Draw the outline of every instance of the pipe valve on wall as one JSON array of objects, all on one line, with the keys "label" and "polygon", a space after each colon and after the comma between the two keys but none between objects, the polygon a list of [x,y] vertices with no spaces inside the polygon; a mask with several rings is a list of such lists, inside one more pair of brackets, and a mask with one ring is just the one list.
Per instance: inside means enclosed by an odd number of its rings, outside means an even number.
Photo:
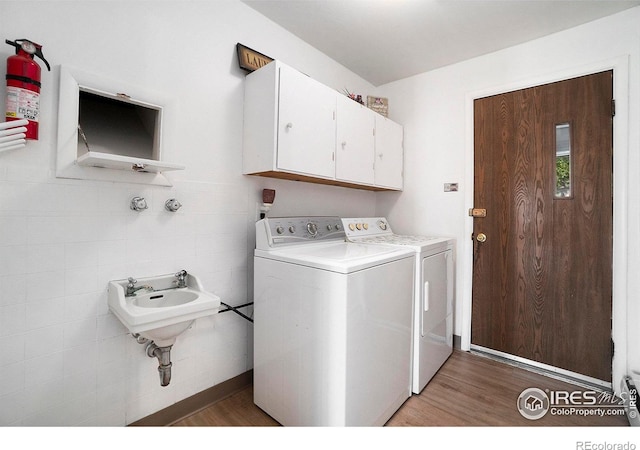
[{"label": "pipe valve on wall", "polygon": [[26,139],[38,140],[38,128],[40,103],[41,69],[34,57],[36,56],[42,60],[50,72],[50,66],[44,57],[42,51],[42,46],[26,39],[18,39],[14,41],[5,40],[6,43],[16,48],[16,52],[7,59],[6,87],[6,121],[19,120],[24,119],[28,120],[26,135]]}]

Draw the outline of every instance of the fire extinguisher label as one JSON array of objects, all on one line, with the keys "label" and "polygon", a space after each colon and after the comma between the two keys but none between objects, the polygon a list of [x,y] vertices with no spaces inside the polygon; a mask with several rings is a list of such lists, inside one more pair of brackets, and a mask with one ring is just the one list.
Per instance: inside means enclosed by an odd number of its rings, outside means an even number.
[{"label": "fire extinguisher label", "polygon": [[29,90],[11,86],[7,86],[6,109],[6,118],[27,119],[31,121],[38,122],[40,94]]}]

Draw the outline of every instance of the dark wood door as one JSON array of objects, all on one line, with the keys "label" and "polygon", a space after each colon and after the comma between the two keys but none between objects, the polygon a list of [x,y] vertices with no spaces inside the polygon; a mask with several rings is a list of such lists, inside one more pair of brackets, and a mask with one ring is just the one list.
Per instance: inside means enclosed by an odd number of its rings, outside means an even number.
[{"label": "dark wood door", "polygon": [[476,100],[474,106],[475,146],[474,207],[486,209],[486,217],[474,217],[474,253],[472,303],[472,344],[506,353],[606,381],[611,381],[612,241],[613,226],[612,171],[612,72],[610,71]]}]

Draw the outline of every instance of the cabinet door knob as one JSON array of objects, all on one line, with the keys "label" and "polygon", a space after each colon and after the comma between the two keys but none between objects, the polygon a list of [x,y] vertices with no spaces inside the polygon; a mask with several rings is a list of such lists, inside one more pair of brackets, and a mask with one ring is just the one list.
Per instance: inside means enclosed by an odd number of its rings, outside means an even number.
[{"label": "cabinet door knob", "polygon": [[285,128],[287,129],[291,129],[293,126],[294,125],[290,122],[286,124]]},{"label": "cabinet door knob", "polygon": [[341,144],[344,150],[345,146],[346,148],[347,143],[346,141],[343,141]]}]

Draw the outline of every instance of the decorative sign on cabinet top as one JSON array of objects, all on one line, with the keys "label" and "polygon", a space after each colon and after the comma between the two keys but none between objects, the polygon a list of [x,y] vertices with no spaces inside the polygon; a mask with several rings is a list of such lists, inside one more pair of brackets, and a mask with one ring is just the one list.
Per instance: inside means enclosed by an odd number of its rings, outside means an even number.
[{"label": "decorative sign on cabinet top", "polygon": [[270,63],[274,59],[265,55],[243,45],[237,42],[236,47],[238,60],[240,68],[241,68],[250,72],[254,71]]}]

